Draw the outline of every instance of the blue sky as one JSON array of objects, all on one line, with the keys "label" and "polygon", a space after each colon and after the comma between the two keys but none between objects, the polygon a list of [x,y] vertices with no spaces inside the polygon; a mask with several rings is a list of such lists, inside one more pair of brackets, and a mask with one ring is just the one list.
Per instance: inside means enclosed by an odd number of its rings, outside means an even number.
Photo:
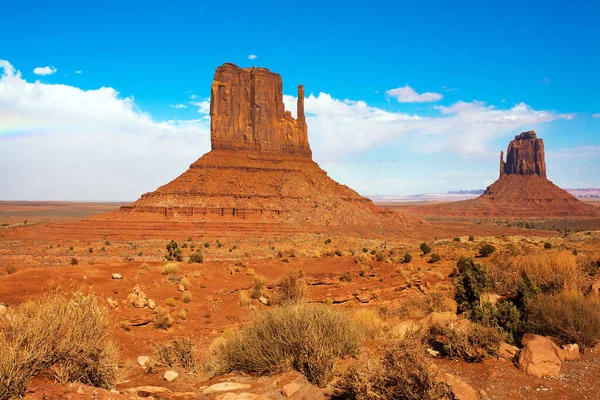
[{"label": "blue sky", "polygon": [[293,104],[296,84],[305,84],[310,139],[316,161],[334,178],[366,195],[428,193],[483,188],[497,178],[498,154],[515,134],[533,128],[546,143],[549,178],[562,187],[600,187],[600,23],[600,3],[596,1],[551,2],[516,1],[410,2],[252,2],[176,2],[130,1],[124,2],[24,1],[3,4],[0,30],[0,159],[0,199],[132,200],[175,177],[210,148],[206,104],[215,67],[225,62],[266,67],[282,75],[287,104]]}]

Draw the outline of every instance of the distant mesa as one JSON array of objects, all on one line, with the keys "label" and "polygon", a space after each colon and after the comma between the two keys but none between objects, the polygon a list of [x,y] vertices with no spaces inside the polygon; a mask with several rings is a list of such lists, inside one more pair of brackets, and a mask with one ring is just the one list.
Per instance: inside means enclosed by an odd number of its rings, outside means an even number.
[{"label": "distant mesa", "polygon": [[353,190],[332,180],[312,159],[304,110],[304,90],[302,84],[298,86],[297,119],[284,107],[281,76],[263,68],[240,68],[233,64],[227,63],[216,69],[212,86],[210,110],[211,122],[211,151],[192,164],[183,174],[153,192],[142,195],[140,199],[116,212],[99,216],[98,219],[195,221],[217,223],[232,230],[243,220],[247,228],[251,222],[275,222],[303,231],[352,226],[362,231],[392,232],[421,220],[379,208],[370,200],[361,196]]},{"label": "distant mesa", "polygon": [[505,162],[503,152],[500,153],[500,160],[499,179],[487,188],[481,195],[475,199],[415,208],[413,211],[427,215],[439,215],[477,217],[493,216],[512,217],[585,217],[600,216],[599,212],[594,206],[582,202],[572,195],[552,183],[546,176],[546,166],[543,140],[533,131],[529,131],[518,134],[508,147]]}]

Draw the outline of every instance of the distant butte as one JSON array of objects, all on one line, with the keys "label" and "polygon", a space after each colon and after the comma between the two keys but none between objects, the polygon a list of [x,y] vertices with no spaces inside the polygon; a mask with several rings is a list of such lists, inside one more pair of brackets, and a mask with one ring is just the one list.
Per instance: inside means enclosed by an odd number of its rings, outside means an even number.
[{"label": "distant butte", "polygon": [[508,147],[505,162],[503,152],[500,153],[500,168],[499,179],[485,190],[483,194],[476,199],[414,208],[413,212],[429,215],[438,215],[476,217],[492,216],[497,217],[587,217],[599,216],[599,212],[594,206],[584,203],[552,183],[546,176],[546,166],[543,140],[533,131],[529,131],[518,134]]},{"label": "distant butte", "polygon": [[192,164],[188,170],[172,181],[115,212],[98,216],[97,219],[160,221],[210,222],[230,231],[244,221],[244,229],[256,229],[260,222],[276,223],[298,231],[318,231],[352,227],[361,232],[393,232],[424,221],[380,208],[348,187],[332,180],[313,160],[308,138],[308,129],[304,112],[304,90],[302,84],[298,86],[297,119],[284,107],[281,76],[263,68],[240,68],[227,62],[216,69],[211,91],[211,151]]}]

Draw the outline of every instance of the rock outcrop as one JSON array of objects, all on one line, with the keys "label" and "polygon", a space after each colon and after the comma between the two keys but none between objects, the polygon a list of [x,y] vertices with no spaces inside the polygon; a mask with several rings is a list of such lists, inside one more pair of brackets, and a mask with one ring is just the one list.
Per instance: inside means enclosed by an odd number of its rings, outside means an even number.
[{"label": "rock outcrop", "polygon": [[543,140],[537,137],[536,132],[528,131],[518,135],[509,143],[505,163],[503,151],[500,155],[500,168],[498,180],[488,187],[481,196],[475,199],[431,206],[415,208],[414,212],[432,215],[479,217],[594,217],[600,215],[597,208],[589,204],[584,203],[552,183],[546,176],[546,166]]},{"label": "rock outcrop", "polygon": [[500,176],[513,174],[522,175],[535,175],[546,178],[546,169],[543,139],[539,139],[534,131],[528,131],[516,136],[514,140],[510,142],[507,152],[506,162],[502,162],[503,154],[501,152],[501,161]]},{"label": "rock outcrop", "polygon": [[260,152],[280,152],[301,154],[308,157],[312,155],[308,141],[307,128],[304,112],[304,90],[302,85],[298,85],[297,120],[284,108],[281,76],[264,68],[239,68],[233,64],[227,63],[217,68],[212,86],[210,111],[211,121],[211,145],[213,150],[252,150]]},{"label": "rock outcrop", "polygon": [[228,63],[216,68],[211,94],[211,151],[192,164],[188,170],[172,181],[116,212],[99,216],[95,219],[195,222],[221,224],[230,233],[238,223],[246,235],[261,222],[261,234],[267,222],[280,227],[269,226],[268,230],[274,233],[282,227],[306,232],[356,227],[355,231],[388,232],[400,231],[423,221],[380,208],[348,187],[335,182],[313,161],[307,133],[307,125],[304,113],[304,87],[298,85],[297,118],[293,118],[290,112],[284,109],[281,76],[263,68],[243,69]]}]

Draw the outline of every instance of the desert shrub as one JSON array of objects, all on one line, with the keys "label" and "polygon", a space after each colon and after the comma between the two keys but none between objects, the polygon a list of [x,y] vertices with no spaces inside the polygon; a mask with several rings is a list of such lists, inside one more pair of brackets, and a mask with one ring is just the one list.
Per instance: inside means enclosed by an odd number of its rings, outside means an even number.
[{"label": "desert shrub", "polygon": [[412,257],[410,253],[405,253],[403,260],[404,263],[410,263],[412,261]]},{"label": "desert shrub", "polygon": [[373,339],[379,336],[382,332],[383,320],[381,319],[376,311],[369,309],[358,309],[353,315],[351,319],[355,323],[357,327],[359,332],[366,338]]},{"label": "desert shrub", "polygon": [[406,335],[402,340],[386,342],[382,356],[374,352],[365,352],[352,364],[336,385],[336,398],[356,400],[385,400],[389,399],[408,400],[437,400],[453,398],[449,386],[438,379],[437,370],[426,356],[424,346],[420,338],[416,334]]},{"label": "desert shrub", "polygon": [[524,327],[522,319],[522,313],[512,301],[505,300],[494,304],[486,301],[480,304],[480,306],[474,309],[470,316],[472,321],[488,327],[494,327],[499,329],[506,334],[506,342],[514,344],[522,332]]},{"label": "desert shrub", "polygon": [[364,247],[362,248],[362,252],[367,253],[369,251],[368,248]]},{"label": "desert shrub", "polygon": [[442,312],[449,311],[456,312],[456,302],[440,293],[432,293],[427,295],[411,296],[397,307],[385,312],[387,316],[396,317],[400,319],[420,319],[434,312]]},{"label": "desert shrub", "polygon": [[449,358],[462,359],[468,362],[480,362],[488,357],[497,356],[500,345],[504,340],[505,335],[495,328],[465,321],[459,324],[449,322],[433,325],[430,329],[430,338],[442,343],[443,354]]},{"label": "desert shrub", "polygon": [[56,294],[47,294],[36,300],[25,303],[16,308],[10,319],[3,320],[0,329],[0,399],[20,398],[32,378],[52,369],[62,382],[79,382],[90,385],[109,389],[116,380],[117,362],[116,347],[106,332],[108,324],[107,313],[93,294],[75,293],[71,296]]},{"label": "desert shrub", "polygon": [[73,250],[73,246],[69,246],[69,250],[72,251]]},{"label": "desert shrub", "polygon": [[201,249],[197,249],[194,253],[190,254],[188,262],[191,263],[203,263],[203,255]]},{"label": "desert shrub", "polygon": [[183,309],[181,309],[178,313],[177,315],[179,319],[184,320],[185,320],[187,316],[187,312]]},{"label": "desert shrub", "polygon": [[157,329],[165,329],[165,330],[169,328],[173,325],[173,321],[170,315],[169,310],[163,307],[157,307],[155,316],[154,321],[154,327]]},{"label": "desert shrub", "polygon": [[299,272],[290,272],[282,277],[278,285],[275,303],[280,305],[292,303],[300,303],[304,301],[306,297],[306,284],[304,280],[302,272],[298,271]]},{"label": "desert shrub", "polygon": [[461,238],[460,237],[456,237],[452,240],[455,242],[461,242]]},{"label": "desert shrub", "polygon": [[266,280],[263,276],[259,275],[256,275],[254,279],[253,289],[251,298],[258,299],[264,295],[264,288],[266,281]]},{"label": "desert shrub", "polygon": [[165,303],[167,306],[174,307],[176,304],[175,299],[171,297],[166,299]]},{"label": "desert shrub", "polygon": [[255,275],[255,270],[253,268],[249,268],[246,270],[246,274],[251,276]]},{"label": "desert shrub", "polygon": [[545,242],[544,244],[544,248],[547,249],[551,249],[552,247],[552,243],[548,242]]},{"label": "desert shrub", "polygon": [[79,263],[77,259],[78,258],[73,258],[75,257],[71,258],[70,263],[72,265],[78,265]]},{"label": "desert shrub", "polygon": [[333,367],[338,358],[358,353],[359,337],[354,326],[345,314],[328,307],[303,303],[278,307],[256,315],[253,321],[226,341],[219,352],[219,357],[223,372],[238,371],[261,375],[279,373],[293,368],[301,372],[312,382],[323,387],[333,378]]},{"label": "desert shrub", "polygon": [[600,339],[600,303],[588,299],[579,293],[570,292],[553,295],[539,295],[527,303],[527,324],[534,333],[555,337],[566,343],[576,343],[584,348],[594,346]]},{"label": "desert shrub", "polygon": [[183,258],[182,251],[179,247],[178,243],[176,241],[172,240],[166,244],[167,255],[166,253],[164,258],[168,261],[182,261]]},{"label": "desert shrub", "polygon": [[195,340],[189,337],[183,337],[167,342],[159,343],[154,346],[154,352],[159,363],[170,368],[182,367],[186,372],[196,372],[198,369],[197,356],[197,346]]},{"label": "desert shrub", "polygon": [[429,260],[427,261],[430,263],[435,263],[440,261],[441,259],[440,255],[437,253],[432,253]]},{"label": "desert shrub", "polygon": [[455,293],[455,298],[459,312],[466,312],[471,311],[479,305],[481,294],[483,294],[488,287],[487,266],[476,263],[473,258],[468,258],[463,257],[457,262],[458,276],[454,281]]},{"label": "desert shrub", "polygon": [[487,257],[496,251],[496,249],[493,245],[489,244],[483,244],[479,249],[479,255],[482,257]]},{"label": "desert shrub", "polygon": [[423,243],[420,245],[420,249],[424,255],[429,254],[432,250],[430,246],[425,243]]},{"label": "desert shrub", "polygon": [[187,243],[183,243],[181,246],[182,249],[188,248],[188,244]]},{"label": "desert shrub", "polygon": [[179,284],[181,284],[185,290],[188,290],[190,286],[190,283],[188,278],[186,277],[184,277],[179,280]]},{"label": "desert shrub", "polygon": [[354,262],[357,264],[365,263],[371,261],[371,258],[367,255],[369,254],[363,253],[362,252],[354,255]]},{"label": "desert shrub", "polygon": [[383,262],[386,258],[385,253],[380,251],[376,253],[375,258],[378,262]]},{"label": "desert shrub", "polygon": [[341,282],[351,282],[352,280],[351,274],[349,271],[345,271],[347,272],[342,273],[339,278]]},{"label": "desert shrub", "polygon": [[333,239],[329,238],[325,240],[325,244],[329,244],[333,241],[331,240]]},{"label": "desert shrub", "polygon": [[468,241],[474,241],[475,239],[473,235],[469,235]]},{"label": "desert shrub", "polygon": [[331,297],[327,297],[323,300],[323,304],[327,305],[328,306],[334,305],[333,304],[333,299]]},{"label": "desert shrub", "polygon": [[170,263],[163,266],[161,272],[164,275],[170,275],[175,274],[178,272],[179,268],[177,264],[173,263]]},{"label": "desert shrub", "polygon": [[210,247],[210,243],[209,242],[205,242],[204,245],[205,248],[209,248]]},{"label": "desert shrub", "polygon": [[250,307],[252,304],[252,299],[250,295],[249,295],[247,291],[244,290],[239,292],[239,299],[238,304],[242,307]]},{"label": "desert shrub", "polygon": [[88,250],[89,253],[93,253],[93,248],[90,247]]},{"label": "desert shrub", "polygon": [[191,292],[187,291],[182,296],[182,301],[187,304],[191,302],[192,298],[192,296]]}]

